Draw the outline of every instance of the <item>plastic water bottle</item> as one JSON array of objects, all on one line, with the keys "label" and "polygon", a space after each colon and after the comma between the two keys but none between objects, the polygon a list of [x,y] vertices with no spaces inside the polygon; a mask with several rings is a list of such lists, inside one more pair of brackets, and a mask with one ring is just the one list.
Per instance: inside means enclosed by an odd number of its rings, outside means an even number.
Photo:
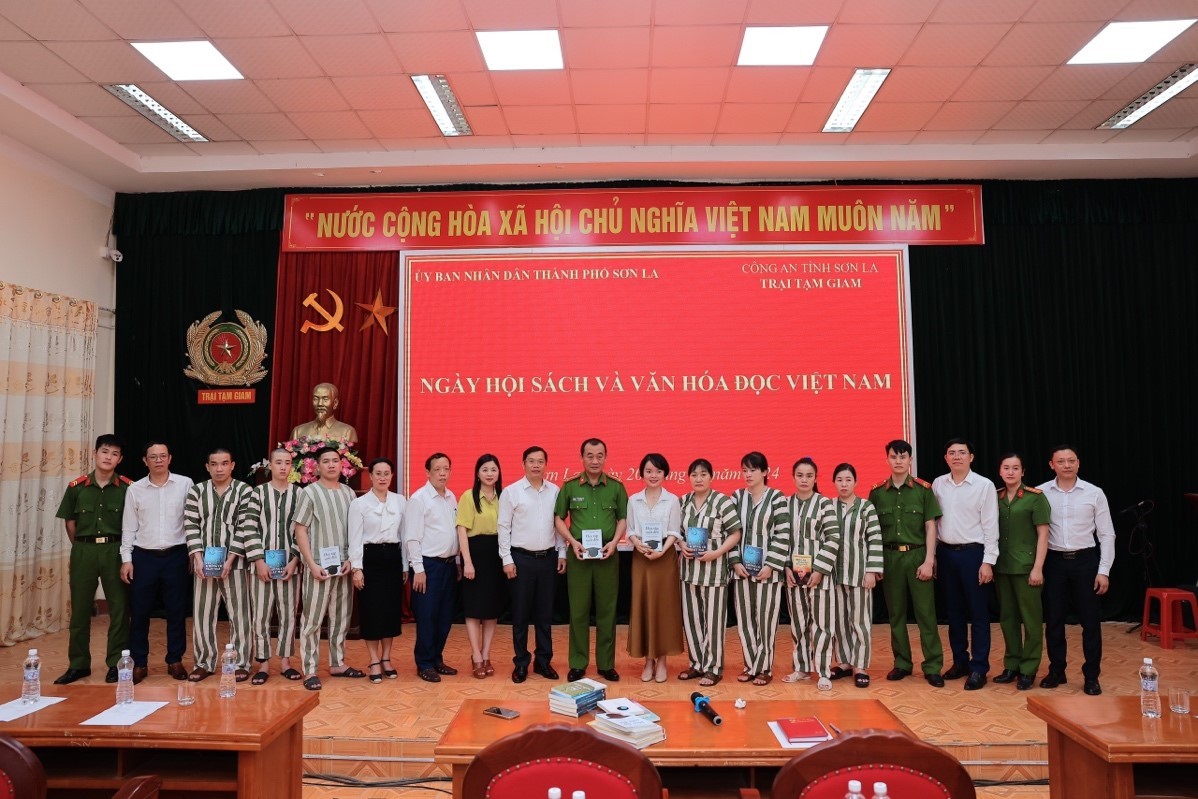
[{"label": "plastic water bottle", "polygon": [[889,799],[888,788],[887,784],[883,782],[875,782],[873,786],[873,799]]},{"label": "plastic water bottle", "polygon": [[1144,658],[1139,673],[1141,688],[1141,706],[1142,716],[1149,718],[1159,718],[1162,714],[1160,694],[1158,689],[1159,679],[1159,673],[1153,664],[1152,658]]},{"label": "plastic water bottle", "polygon": [[586,799],[585,791],[577,790],[572,792],[572,799]]},{"label": "plastic water bottle", "polygon": [[237,667],[236,654],[232,643],[227,643],[221,659],[221,672],[219,690],[219,697],[224,698],[233,698],[236,694],[236,671]]},{"label": "plastic water bottle", "polygon": [[118,677],[116,687],[116,704],[128,704],[134,702],[134,691],[133,674],[134,664],[130,654],[130,650],[123,650],[117,665]]},{"label": "plastic water bottle", "polygon": [[848,783],[848,791],[845,796],[845,799],[865,799],[865,798],[862,792],[862,785],[860,781],[856,780],[850,780]]},{"label": "plastic water bottle", "polygon": [[560,788],[554,787],[548,788],[547,799],[562,799],[562,792]]},{"label": "plastic water bottle", "polygon": [[41,685],[40,676],[41,662],[37,649],[30,649],[23,665],[22,703],[27,704],[33,704],[39,701],[41,697]]}]

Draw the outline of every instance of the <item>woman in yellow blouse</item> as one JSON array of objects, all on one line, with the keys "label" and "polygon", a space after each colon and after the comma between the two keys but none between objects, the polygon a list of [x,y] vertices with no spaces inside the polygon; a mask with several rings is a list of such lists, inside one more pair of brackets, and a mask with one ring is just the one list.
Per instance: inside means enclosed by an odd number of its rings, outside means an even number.
[{"label": "woman in yellow blouse", "polygon": [[457,530],[463,563],[463,602],[466,628],[470,644],[473,676],[481,679],[494,674],[490,652],[499,614],[504,602],[502,563],[498,551],[497,523],[499,495],[502,489],[501,469],[497,456],[484,453],[476,462],[473,489],[461,496],[457,514]]}]

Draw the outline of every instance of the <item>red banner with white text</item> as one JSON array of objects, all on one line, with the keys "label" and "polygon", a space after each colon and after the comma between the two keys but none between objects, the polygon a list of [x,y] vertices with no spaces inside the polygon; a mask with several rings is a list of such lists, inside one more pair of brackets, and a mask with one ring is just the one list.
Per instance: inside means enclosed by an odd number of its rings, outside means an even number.
[{"label": "red banner with white text", "polygon": [[583,246],[861,244],[983,244],[981,187],[977,185],[900,185],[896,186],[826,186],[560,190],[377,194],[335,194],[289,195],[286,199],[283,248],[287,252],[322,250],[397,250],[553,246]]}]

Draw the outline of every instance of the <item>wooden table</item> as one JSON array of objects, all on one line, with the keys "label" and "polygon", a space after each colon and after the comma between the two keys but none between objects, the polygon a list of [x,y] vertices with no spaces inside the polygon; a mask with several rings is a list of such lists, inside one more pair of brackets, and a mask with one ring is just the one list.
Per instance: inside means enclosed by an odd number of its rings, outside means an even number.
[{"label": "wooden table", "polygon": [[[33,748],[46,767],[51,797],[111,796],[128,777],[158,773],[163,779],[163,790],[171,795],[237,796],[253,799],[287,799],[301,796],[303,718],[320,703],[316,693],[302,690],[242,690],[234,699],[219,699],[217,682],[213,680],[195,687],[197,702],[188,708],[176,705],[176,686],[137,686],[136,700],[170,702],[133,726],[79,726],[81,722],[114,705],[115,686],[43,686],[44,696],[67,696],[66,700],[11,722],[0,722],[0,731]],[[10,684],[0,689],[0,697],[19,697],[20,685]]]},{"label": "wooden table", "polygon": [[[1130,799],[1137,796],[1193,796],[1198,783],[1198,726],[1198,719],[1171,713],[1164,701],[1163,716],[1157,719],[1142,718],[1138,696],[1062,696],[1029,696],[1028,709],[1048,725],[1048,756],[1051,799]],[[1187,789],[1186,793],[1169,793],[1178,785]]]},{"label": "wooden table", "polygon": [[[722,726],[717,727],[695,712],[690,702],[679,700],[645,702],[648,708],[659,715],[667,734],[666,740],[642,750],[658,768],[733,768],[749,770],[750,785],[755,784],[755,767],[779,768],[797,754],[797,750],[782,749],[766,722],[793,715],[814,715],[844,731],[868,728],[895,730],[911,734],[909,729],[878,700],[826,700],[798,704],[793,701],[751,701],[744,710],[734,709],[731,699],[717,699],[714,705],[723,718]],[[462,785],[466,769],[475,756],[490,743],[532,725],[554,722],[584,724],[594,718],[589,714],[580,719],[550,713],[547,699],[539,702],[503,702],[502,706],[520,711],[521,717],[508,721],[484,715],[481,709],[497,704],[492,700],[466,699],[434,749],[435,762],[452,766],[454,797],[463,798]]]}]

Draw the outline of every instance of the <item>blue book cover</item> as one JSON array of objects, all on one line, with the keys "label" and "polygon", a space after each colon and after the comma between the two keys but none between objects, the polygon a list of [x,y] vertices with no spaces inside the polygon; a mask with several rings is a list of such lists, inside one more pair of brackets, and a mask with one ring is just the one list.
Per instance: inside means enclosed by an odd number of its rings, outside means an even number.
[{"label": "blue book cover", "polygon": [[749,545],[745,545],[742,550],[741,557],[741,561],[743,566],[750,575],[755,575],[760,572],[764,564],[764,549],[760,547]]},{"label": "blue book cover", "polygon": [[281,549],[268,549],[265,553],[265,561],[272,579],[281,579],[284,575],[288,559],[286,551]]},{"label": "blue book cover", "polygon": [[708,549],[709,536],[710,534],[708,528],[693,526],[687,527],[686,540],[687,547],[693,550],[701,552]]},{"label": "blue book cover", "polygon": [[219,546],[207,546],[204,551],[202,576],[207,577],[220,577],[223,571],[225,562],[227,555],[227,547]]}]

